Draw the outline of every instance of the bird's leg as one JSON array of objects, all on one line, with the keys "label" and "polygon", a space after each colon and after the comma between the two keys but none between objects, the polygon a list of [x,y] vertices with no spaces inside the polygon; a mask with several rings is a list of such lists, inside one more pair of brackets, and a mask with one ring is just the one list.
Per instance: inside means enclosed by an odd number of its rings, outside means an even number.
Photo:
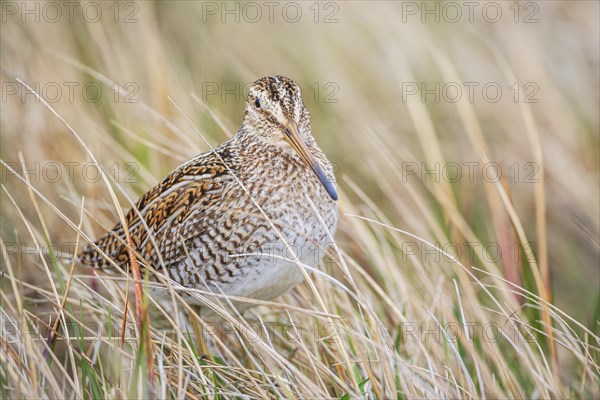
[{"label": "bird's leg", "polygon": [[198,354],[204,358],[208,358],[209,360],[214,361],[212,354],[209,350],[207,342],[208,338],[205,334],[206,334],[203,323],[199,319],[197,316],[197,312],[193,314],[189,314],[189,319],[191,323],[195,338],[196,343],[196,347],[198,351]]}]

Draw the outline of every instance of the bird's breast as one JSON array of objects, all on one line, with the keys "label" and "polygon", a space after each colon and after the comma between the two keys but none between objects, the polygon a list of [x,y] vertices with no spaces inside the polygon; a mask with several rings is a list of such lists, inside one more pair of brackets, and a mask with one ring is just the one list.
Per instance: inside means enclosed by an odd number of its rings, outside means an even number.
[{"label": "bird's breast", "polygon": [[338,216],[337,203],[332,200],[321,183],[310,169],[302,164],[284,159],[273,161],[270,166],[258,165],[248,169],[242,181],[246,187],[248,193],[262,209],[265,213],[285,235],[287,240],[299,244],[326,245],[335,232]]}]

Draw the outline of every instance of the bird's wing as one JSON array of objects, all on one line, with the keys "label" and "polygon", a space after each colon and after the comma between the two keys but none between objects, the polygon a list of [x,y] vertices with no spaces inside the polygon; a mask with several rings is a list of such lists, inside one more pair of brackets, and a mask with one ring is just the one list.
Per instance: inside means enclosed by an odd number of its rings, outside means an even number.
[{"label": "bird's wing", "polygon": [[[197,228],[202,230],[202,220],[206,220],[207,209],[221,197],[226,185],[231,179],[230,169],[234,164],[229,165],[230,158],[228,153],[211,151],[203,154],[189,161],[175,170],[156,186],[141,197],[133,208],[129,210],[125,217],[125,222],[137,254],[146,262],[152,262],[156,268],[160,267],[158,254],[155,243],[161,243],[161,238],[187,219],[192,214],[199,215]],[[129,259],[124,226],[119,221],[114,228],[92,244],[86,244],[79,256],[80,262],[100,268],[111,265],[108,259],[101,254],[104,253],[120,266],[124,266]]]}]

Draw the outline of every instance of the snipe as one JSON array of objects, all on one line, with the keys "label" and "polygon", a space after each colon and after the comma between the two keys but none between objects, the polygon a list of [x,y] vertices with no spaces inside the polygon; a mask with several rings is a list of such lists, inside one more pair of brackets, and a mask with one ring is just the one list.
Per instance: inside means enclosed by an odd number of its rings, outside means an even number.
[{"label": "snipe", "polygon": [[[249,88],[243,122],[237,134],[227,142],[186,162],[171,173],[155,187],[143,195],[125,217],[126,225],[142,267],[150,265],[183,286],[256,299],[269,300],[285,292],[303,281],[304,275],[290,254],[295,253],[301,263],[312,266],[319,262],[336,228],[338,216],[336,191],[332,165],[317,145],[311,133],[310,116],[302,100],[300,88],[290,79],[280,76],[270,76],[258,80]],[[124,226],[120,223],[94,243],[86,245],[80,255],[80,262],[107,270],[113,268],[108,257],[125,270],[129,259]],[[311,206],[306,196],[311,199],[315,207]],[[238,303],[237,308],[248,308]]]}]

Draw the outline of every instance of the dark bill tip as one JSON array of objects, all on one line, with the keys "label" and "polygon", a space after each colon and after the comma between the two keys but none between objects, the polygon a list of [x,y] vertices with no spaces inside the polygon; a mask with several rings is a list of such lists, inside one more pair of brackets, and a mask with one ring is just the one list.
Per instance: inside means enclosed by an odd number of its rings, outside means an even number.
[{"label": "dark bill tip", "polygon": [[338,195],[332,182],[331,182],[318,163],[315,163],[314,171],[317,176],[319,180],[323,185],[329,195],[334,201],[338,201]]}]

